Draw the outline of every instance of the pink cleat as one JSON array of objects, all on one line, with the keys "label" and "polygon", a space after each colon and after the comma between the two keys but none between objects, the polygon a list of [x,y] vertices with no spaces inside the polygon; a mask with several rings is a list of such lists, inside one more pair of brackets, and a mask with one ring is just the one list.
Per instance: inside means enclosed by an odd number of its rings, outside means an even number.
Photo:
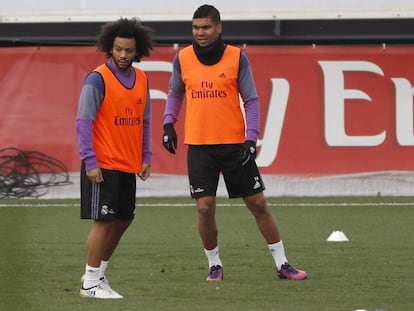
[{"label": "pink cleat", "polygon": [[210,268],[209,273],[206,279],[206,281],[213,282],[219,282],[223,280],[223,267],[222,267],[219,265],[215,266],[213,266]]},{"label": "pink cleat", "polygon": [[286,262],[281,267],[281,268],[278,272],[278,276],[282,279],[299,280],[303,280],[307,278],[307,274],[305,271],[299,270],[293,267],[293,266]]}]

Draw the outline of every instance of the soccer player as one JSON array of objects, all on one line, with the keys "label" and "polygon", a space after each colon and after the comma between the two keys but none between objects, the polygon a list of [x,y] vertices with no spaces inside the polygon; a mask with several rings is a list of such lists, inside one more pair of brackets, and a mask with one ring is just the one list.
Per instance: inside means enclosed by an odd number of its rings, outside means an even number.
[{"label": "soccer player", "polygon": [[152,30],[135,19],[122,18],[114,22],[107,23],[102,27],[97,39],[97,48],[109,59],[86,76],[80,96],[78,111],[76,119],[78,148],[82,162],[81,171],[81,219],[93,219],[87,242],[87,261],[80,291],[80,297],[111,299],[124,298],[109,286],[105,273],[108,263],[122,236],[131,223],[134,217],[136,194],[136,174],[144,182],[150,175],[150,166],[152,157],[151,144],[151,123],[150,116],[151,110],[147,75],[142,71],[132,66],[134,61],[139,62],[143,56],[149,56],[153,47]]},{"label": "soccer player", "polygon": [[[198,223],[200,235],[209,266],[207,281],[219,282],[223,280],[223,265],[219,255],[218,230],[215,218],[216,204],[216,194],[220,172],[223,175],[229,197],[234,198],[241,197],[248,208],[252,213],[274,259],[277,273],[280,278],[302,280],[307,278],[307,273],[296,268],[288,262],[276,222],[267,205],[263,192],[265,188],[255,161],[256,153],[256,143],[259,132],[259,102],[248,58],[239,48],[225,43],[222,38],[222,27],[219,10],[210,5],[202,5],[194,12],[192,24],[193,43],[178,52],[173,61],[173,70],[169,85],[169,90],[164,115],[164,123],[163,146],[171,153],[175,154],[177,146],[177,135],[174,128],[185,97],[186,101],[185,130],[184,143],[188,145],[187,160],[191,197],[195,199],[198,211]],[[239,92],[243,101],[246,120],[246,127],[239,101]]]}]

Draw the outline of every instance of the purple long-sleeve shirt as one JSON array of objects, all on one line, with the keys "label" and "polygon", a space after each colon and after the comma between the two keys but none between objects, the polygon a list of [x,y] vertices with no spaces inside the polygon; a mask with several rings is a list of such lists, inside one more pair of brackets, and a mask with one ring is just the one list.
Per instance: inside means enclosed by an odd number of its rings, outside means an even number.
[{"label": "purple long-sleeve shirt", "polygon": [[[248,59],[244,52],[241,52],[238,81],[238,88],[244,105],[246,121],[246,140],[257,141],[259,132],[259,125],[260,121],[259,110],[259,98],[257,93],[249,60]],[[169,85],[169,91],[167,95],[167,101],[164,116],[164,124],[169,123],[174,123],[178,120],[178,116],[184,100],[185,92],[185,86],[182,80],[181,69],[177,53],[173,60],[173,70]]]},{"label": "purple long-sleeve shirt", "polygon": [[[93,147],[93,124],[100,106],[104,97],[105,89],[104,82],[101,75],[96,72],[92,72],[86,78],[80,95],[77,115],[76,119],[77,137],[80,157],[84,162],[87,170],[99,167]],[[149,86],[146,106],[144,113],[143,124],[143,163],[150,164],[152,159],[151,142],[151,107],[150,103]],[[121,83],[126,87],[132,87],[135,80],[135,74],[126,75],[121,72],[109,61],[107,63],[109,67],[115,74]]]}]

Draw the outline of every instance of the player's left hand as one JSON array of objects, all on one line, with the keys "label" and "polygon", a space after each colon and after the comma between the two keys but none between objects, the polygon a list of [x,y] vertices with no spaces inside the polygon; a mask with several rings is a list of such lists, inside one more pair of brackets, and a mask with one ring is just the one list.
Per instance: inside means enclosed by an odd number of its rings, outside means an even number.
[{"label": "player's left hand", "polygon": [[243,145],[242,159],[241,157],[242,166],[246,165],[248,162],[254,160],[256,157],[256,142],[250,140],[246,140],[244,146]]},{"label": "player's left hand", "polygon": [[150,176],[150,165],[146,163],[143,163],[142,167],[141,172],[137,174],[140,179],[144,181]]}]

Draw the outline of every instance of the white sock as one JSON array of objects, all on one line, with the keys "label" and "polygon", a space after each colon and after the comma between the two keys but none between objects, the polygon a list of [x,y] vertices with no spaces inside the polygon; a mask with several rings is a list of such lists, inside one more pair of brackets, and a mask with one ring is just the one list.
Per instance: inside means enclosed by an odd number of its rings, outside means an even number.
[{"label": "white sock", "polygon": [[98,267],[92,267],[86,264],[85,271],[85,278],[82,286],[84,289],[88,289],[98,285],[100,282],[99,276],[100,268]]},{"label": "white sock", "polygon": [[284,247],[283,242],[281,239],[279,242],[271,244],[268,244],[269,249],[274,259],[277,270],[280,270],[281,266],[288,261],[286,257]]},{"label": "white sock", "polygon": [[211,250],[208,250],[204,249],[205,255],[207,256],[209,264],[209,267],[215,266],[219,265],[223,267],[222,263],[219,256],[219,249],[218,244],[216,247]]},{"label": "white sock", "polygon": [[109,263],[109,261],[101,261],[101,263],[99,269],[100,269],[99,272],[99,278],[101,279],[105,277],[105,275],[106,269]]}]

